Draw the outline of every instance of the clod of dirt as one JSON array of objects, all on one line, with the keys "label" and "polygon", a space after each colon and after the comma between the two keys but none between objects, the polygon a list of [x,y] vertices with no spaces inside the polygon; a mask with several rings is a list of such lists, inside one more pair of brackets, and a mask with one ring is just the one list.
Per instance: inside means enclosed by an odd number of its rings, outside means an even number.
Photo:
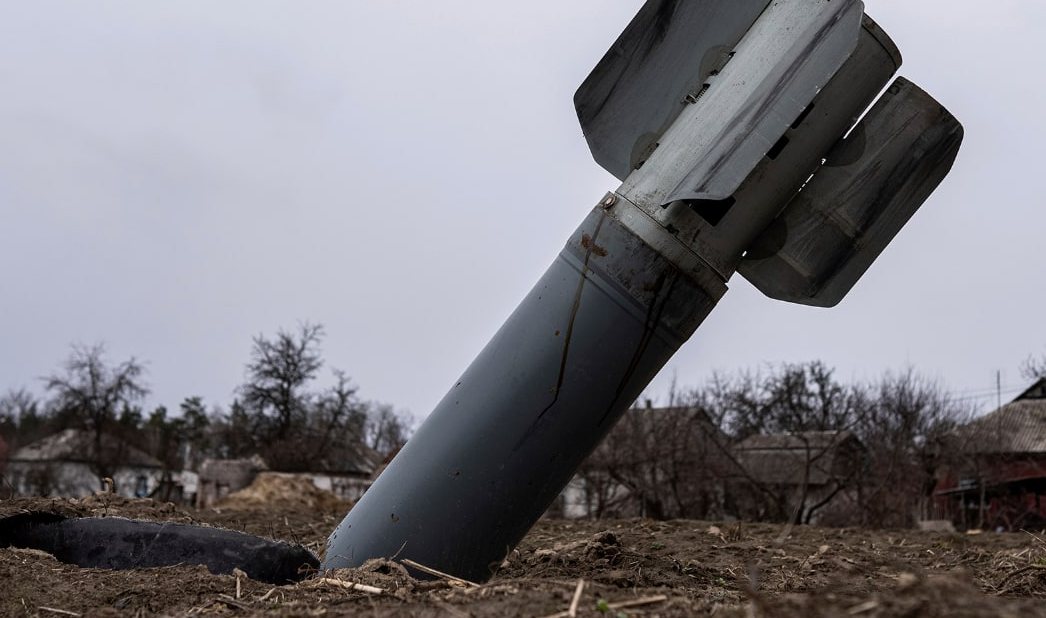
[{"label": "clod of dirt", "polygon": [[[564,543],[555,543],[552,548],[539,548],[528,554],[522,554],[521,568],[537,567],[546,572],[558,572],[564,574],[592,569],[606,569],[617,565],[621,560],[623,552],[616,536],[611,531],[602,531],[586,539]],[[511,571],[516,565],[509,562],[508,567]]]},{"label": "clod of dirt", "polygon": [[558,553],[589,560],[605,560],[611,563],[620,556],[621,550],[616,536],[611,531],[602,531],[585,540],[564,544],[558,544],[552,549]]}]

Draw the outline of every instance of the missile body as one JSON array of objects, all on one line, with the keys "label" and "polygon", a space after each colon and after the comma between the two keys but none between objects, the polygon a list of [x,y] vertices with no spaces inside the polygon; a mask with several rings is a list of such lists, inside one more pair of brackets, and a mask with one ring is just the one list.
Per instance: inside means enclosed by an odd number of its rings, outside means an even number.
[{"label": "missile body", "polygon": [[574,102],[596,160],[624,182],[591,211],[545,274],[329,539],[323,568],[354,566],[374,557],[405,558],[472,581],[486,581],[556,497],[581,464],[681,345],[688,340],[725,292],[728,279],[738,271],[770,297],[823,307],[838,303],[950,169],[962,137],[961,126],[938,103],[905,79],[898,79],[855,127],[855,123],[900,66],[900,52],[854,0],[649,0],[579,90]]},{"label": "missile body", "polygon": [[487,579],[569,481],[575,470],[718,301],[726,287],[702,264],[692,276],[659,254],[622,224],[611,206],[599,205],[590,213],[542,278],[330,538],[326,565],[358,564],[366,558],[397,555],[477,582]]}]

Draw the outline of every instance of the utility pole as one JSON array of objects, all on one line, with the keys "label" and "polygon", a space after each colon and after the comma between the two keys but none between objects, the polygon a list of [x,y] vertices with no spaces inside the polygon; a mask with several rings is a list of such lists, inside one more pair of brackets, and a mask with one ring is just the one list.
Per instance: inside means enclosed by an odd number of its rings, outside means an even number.
[{"label": "utility pole", "polygon": [[[738,272],[771,298],[823,307],[837,305],[949,171],[962,141],[962,127],[938,102],[906,79],[891,80],[902,62],[898,48],[854,0],[649,0],[577,91],[574,104],[595,160],[623,182],[598,201],[541,279],[329,539],[323,568],[350,567],[379,556],[406,559],[473,581],[487,580],[569,481],[581,463],[727,292],[727,281]],[[548,198],[535,186],[533,199]]]},{"label": "utility pole", "polygon": [[997,396],[997,409],[1002,408],[1001,397],[1001,370],[997,370],[996,376]]}]

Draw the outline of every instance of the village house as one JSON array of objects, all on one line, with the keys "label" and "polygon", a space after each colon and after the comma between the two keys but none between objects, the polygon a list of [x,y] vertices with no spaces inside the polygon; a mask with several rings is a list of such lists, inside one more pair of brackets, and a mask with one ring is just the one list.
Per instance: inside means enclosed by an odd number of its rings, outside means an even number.
[{"label": "village house", "polygon": [[[361,442],[342,445],[332,450],[330,456],[314,463],[313,470],[281,474],[283,475],[306,478],[318,488],[330,492],[342,500],[354,502],[368,489],[381,468],[382,458],[378,453]],[[261,457],[255,455],[250,458],[225,460],[219,459],[207,459],[200,466],[196,499],[196,508],[207,508],[215,505],[229,494],[249,486],[261,472],[270,471],[269,467]]]},{"label": "village house", "polygon": [[733,447],[732,452],[739,467],[728,485],[732,511],[740,517],[747,519],[779,519],[786,517],[798,523],[820,523],[828,506],[856,500],[856,481],[865,468],[865,447],[851,431],[817,431],[750,436]]},{"label": "village house", "polygon": [[726,482],[735,466],[728,455],[729,439],[699,408],[681,406],[656,408],[649,406],[630,409],[611,431],[607,438],[588,459],[549,509],[547,515],[551,517],[592,518],[651,517],[723,518],[730,515],[724,511]]},{"label": "village house", "polygon": [[97,452],[96,435],[82,429],[66,429],[20,448],[10,455],[5,474],[16,495],[31,495],[57,497],[83,497],[103,489],[96,466],[100,456],[112,464],[113,491],[127,497],[143,497],[152,494],[159,486],[163,477],[163,463],[143,451],[109,434],[101,435],[101,454]]},{"label": "village house", "polygon": [[956,432],[950,451],[955,454],[939,475],[935,490],[934,519],[950,519],[957,527],[1012,531],[1046,526],[1046,404],[1046,378],[1039,380],[1009,403],[978,419]]},{"label": "village house", "polygon": [[379,453],[360,440],[344,442],[331,449],[328,456],[316,462],[306,474],[318,488],[331,492],[340,499],[352,502],[357,501],[369,487],[383,468],[383,458]]}]

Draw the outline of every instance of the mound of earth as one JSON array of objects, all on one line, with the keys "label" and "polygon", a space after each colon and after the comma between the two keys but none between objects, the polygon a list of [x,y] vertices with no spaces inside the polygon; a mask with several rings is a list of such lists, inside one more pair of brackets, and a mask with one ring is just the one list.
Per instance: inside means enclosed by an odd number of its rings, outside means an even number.
[{"label": "mound of earth", "polygon": [[344,515],[351,507],[351,503],[341,500],[331,492],[320,489],[309,478],[299,475],[274,472],[260,472],[250,486],[229,494],[214,506],[219,510],[299,510],[334,512]]}]

